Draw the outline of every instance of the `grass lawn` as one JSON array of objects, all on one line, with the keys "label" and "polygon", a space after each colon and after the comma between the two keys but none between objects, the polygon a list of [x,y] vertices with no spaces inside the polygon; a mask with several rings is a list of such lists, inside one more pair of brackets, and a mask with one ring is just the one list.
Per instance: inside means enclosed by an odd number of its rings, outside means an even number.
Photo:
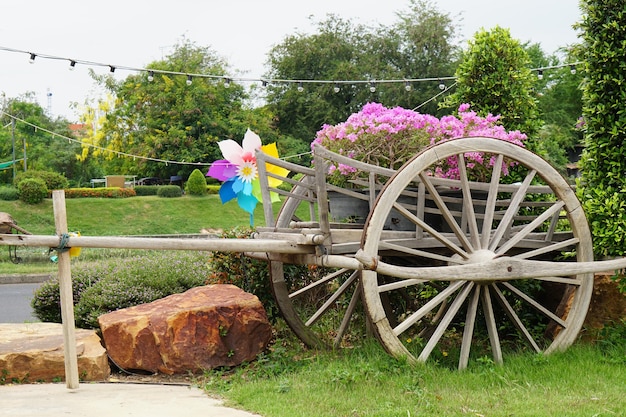
[{"label": "grass lawn", "polygon": [[[216,194],[202,197],[186,196],[178,198],[166,198],[151,196],[114,199],[100,198],[88,198],[66,199],[67,222],[70,231],[80,231],[83,236],[164,235],[171,234],[196,234],[203,228],[226,229],[238,226],[249,227],[249,215],[233,201],[223,205]],[[51,199],[47,199],[36,205],[29,205],[19,201],[0,201],[0,212],[8,212],[19,226],[34,234],[43,235],[55,235],[54,213]],[[18,248],[18,255],[29,261],[16,265],[10,262],[7,247],[0,247],[0,274],[29,273],[40,273],[56,272],[57,266],[47,261],[46,248]],[[260,204],[255,211],[254,225],[264,225],[263,211]],[[281,207],[277,202],[274,209]]]},{"label": "grass lawn", "polygon": [[371,341],[360,347],[336,352],[317,353],[275,346],[278,351],[262,358],[260,362],[226,375],[223,371],[210,371],[201,385],[209,392],[222,395],[230,405],[252,411],[266,417],[314,416],[319,417],[478,416],[626,416],[626,354],[624,342],[606,349],[582,343],[575,344],[568,351],[547,356],[525,353],[506,357],[504,366],[496,366],[489,358],[473,363],[464,371],[451,370],[432,362],[412,367],[390,357],[377,342]]}]

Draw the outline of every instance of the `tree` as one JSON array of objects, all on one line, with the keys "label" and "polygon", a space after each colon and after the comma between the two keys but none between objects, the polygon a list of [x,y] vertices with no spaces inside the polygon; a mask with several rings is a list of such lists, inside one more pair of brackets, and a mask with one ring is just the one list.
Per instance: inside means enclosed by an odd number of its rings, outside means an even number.
[{"label": "tree", "polygon": [[[27,93],[20,97],[7,100],[3,110],[7,114],[15,117],[15,133],[16,159],[26,159],[17,163],[17,169],[52,171],[65,175],[73,185],[79,184],[87,178],[94,169],[88,162],[77,161],[76,154],[80,149],[80,145],[77,141],[69,140],[64,140],[65,137],[73,139],[74,135],[69,128],[70,123],[62,117],[54,120],[45,114],[44,110],[36,101],[33,94]],[[4,115],[1,119],[2,125],[8,128],[1,131],[1,139],[0,150],[2,157],[2,162],[12,159],[12,121],[10,117]],[[3,182],[11,182],[12,170],[5,170],[0,174]]]},{"label": "tree", "polygon": [[626,85],[624,81],[624,57],[626,53],[626,46],[624,34],[626,30],[626,13],[622,0],[587,0],[582,2],[583,18],[580,26],[583,30],[583,56],[585,64],[585,79],[583,83],[583,96],[584,138],[585,150],[581,159],[582,187],[580,193],[584,208],[589,220],[594,238],[594,248],[597,254],[603,256],[623,256],[626,252],[626,241],[624,233],[626,229],[626,129]]},{"label": "tree", "polygon": [[[412,83],[408,92],[402,79],[418,79],[452,74],[457,50],[452,44],[456,28],[449,16],[438,11],[430,2],[411,0],[409,10],[398,14],[398,21],[390,27],[381,26],[376,28],[369,27],[332,15],[317,24],[317,32],[311,35],[299,34],[290,35],[269,52],[268,64],[270,69],[266,75],[268,79],[306,80],[324,80],[324,83],[269,83],[267,91],[267,99],[270,107],[277,117],[277,126],[280,132],[310,143],[323,124],[336,124],[358,110],[369,101],[376,101],[390,107],[401,105],[410,108],[423,103],[440,92],[438,81],[427,83]],[[359,81],[353,84],[334,84],[337,80]],[[394,83],[382,83],[375,80],[400,80]],[[436,107],[432,106],[420,111],[436,111]]]},{"label": "tree", "polygon": [[[228,138],[240,140],[248,127],[254,130],[269,130],[271,121],[244,107],[245,91],[241,85],[234,83],[227,86],[220,79],[227,73],[227,64],[209,48],[198,46],[185,40],[164,60],[151,63],[147,67],[155,73],[144,72],[128,76],[125,80],[117,82],[107,77],[96,77],[96,81],[108,88],[115,99],[114,105],[107,111],[99,133],[91,132],[91,139],[112,152],[104,152],[106,173],[129,174],[169,178],[176,175],[187,176],[196,166],[187,163],[208,163],[222,157],[216,142]],[[190,81],[185,75],[165,74],[158,71],[175,72],[185,74],[201,74],[214,77],[192,77]],[[117,157],[124,154],[129,156]]]},{"label": "tree", "polygon": [[[530,69],[530,57],[520,42],[512,38],[509,30],[497,26],[491,30],[480,30],[469,43],[468,49],[464,52],[456,73],[458,83],[455,92],[446,98],[443,107],[456,108],[463,103],[467,103],[480,114],[484,115],[488,113],[501,115],[501,122],[508,129],[519,130],[532,138],[541,126],[534,89],[536,85],[537,77]],[[527,142],[532,150],[532,140]]]}]

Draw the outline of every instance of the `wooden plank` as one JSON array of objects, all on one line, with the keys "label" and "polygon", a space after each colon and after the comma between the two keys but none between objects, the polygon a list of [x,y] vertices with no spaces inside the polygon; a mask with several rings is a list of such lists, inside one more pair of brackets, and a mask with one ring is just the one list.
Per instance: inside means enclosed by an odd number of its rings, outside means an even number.
[{"label": "wooden plank", "polygon": [[[73,297],[69,249],[57,250],[58,258],[58,271],[64,346],[64,357],[66,385],[68,389],[79,389],[78,362],[76,347],[75,327]],[[68,236],[65,202],[64,190],[54,190],[52,194],[55,223],[56,232],[58,236]],[[63,239],[61,243],[65,243]]]}]

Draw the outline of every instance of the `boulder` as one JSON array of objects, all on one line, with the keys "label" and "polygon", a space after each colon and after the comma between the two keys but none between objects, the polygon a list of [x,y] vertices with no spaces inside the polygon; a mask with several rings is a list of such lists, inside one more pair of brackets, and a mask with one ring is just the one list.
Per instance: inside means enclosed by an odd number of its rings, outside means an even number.
[{"label": "boulder", "polygon": [[[62,325],[55,323],[21,323],[19,324],[0,324],[0,369],[2,373],[0,378],[8,382],[15,380],[22,382],[36,382],[40,381],[49,382],[65,379],[64,346]],[[107,355],[96,332],[92,330],[75,329],[79,376],[82,381],[102,381],[108,379],[110,371]]]},{"label": "boulder", "polygon": [[103,315],[98,318],[106,348],[112,361],[122,369],[139,370],[169,374],[200,371],[223,366],[235,366],[245,361],[251,361],[266,347],[272,336],[272,330],[265,311],[259,299],[233,285],[219,284],[193,288],[181,294],[175,294],[153,302],[111,312]]}]

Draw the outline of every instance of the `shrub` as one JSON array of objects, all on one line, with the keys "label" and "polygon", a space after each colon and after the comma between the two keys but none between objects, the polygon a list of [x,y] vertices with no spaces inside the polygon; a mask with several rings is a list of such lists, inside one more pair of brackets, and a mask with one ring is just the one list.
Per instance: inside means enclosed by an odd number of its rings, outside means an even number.
[{"label": "shrub", "polygon": [[[278,306],[274,299],[269,270],[269,265],[267,261],[247,257],[243,253],[231,252],[210,252],[209,264],[209,284],[232,284],[244,290],[257,296],[265,308],[269,319],[273,322],[280,317]],[[220,238],[249,238],[253,232],[253,229],[237,227],[221,233]],[[303,276],[308,275],[308,267],[304,265],[290,265],[284,264],[285,274],[289,276]]]},{"label": "shrub", "polygon": [[19,199],[28,204],[37,204],[43,201],[48,195],[48,189],[45,182],[43,180],[36,178],[26,178],[18,183],[18,189]]},{"label": "shrub", "polygon": [[208,194],[214,195],[219,193],[220,185],[207,185],[207,190]]},{"label": "shrub", "polygon": [[157,192],[158,197],[170,198],[181,197],[182,195],[182,190],[179,186],[175,185],[163,185],[165,186],[160,186]]},{"label": "shrub", "polygon": [[134,189],[136,193],[137,196],[153,196],[157,195],[159,187],[161,186],[155,185],[142,185],[138,186],[135,186]]},{"label": "shrub", "polygon": [[65,190],[65,198],[122,198],[137,196],[135,190],[130,188],[110,187],[101,187],[97,188],[74,188]]},{"label": "shrub", "polygon": [[31,170],[23,172],[19,172],[16,176],[14,180],[14,185],[19,187],[19,183],[25,179],[40,179],[44,181],[48,190],[64,189],[69,187],[69,183],[68,179],[64,176],[58,173],[50,171]]},{"label": "shrub", "polygon": [[[72,273],[76,323],[78,327],[89,328],[99,328],[97,317],[108,312],[149,302],[205,284],[208,271],[205,252],[192,252],[154,251],[141,256],[135,256],[123,259],[115,258],[74,267]],[[42,285],[36,292],[31,304],[36,316],[43,321],[61,322],[58,280],[51,280]]]},{"label": "shrub", "polygon": [[205,177],[199,169],[194,169],[190,175],[186,184],[186,190],[188,194],[196,196],[202,196],[207,194],[207,185]]},{"label": "shrub", "polygon": [[19,193],[17,188],[13,187],[2,186],[4,187],[0,187],[0,200],[9,201],[19,200]]}]

